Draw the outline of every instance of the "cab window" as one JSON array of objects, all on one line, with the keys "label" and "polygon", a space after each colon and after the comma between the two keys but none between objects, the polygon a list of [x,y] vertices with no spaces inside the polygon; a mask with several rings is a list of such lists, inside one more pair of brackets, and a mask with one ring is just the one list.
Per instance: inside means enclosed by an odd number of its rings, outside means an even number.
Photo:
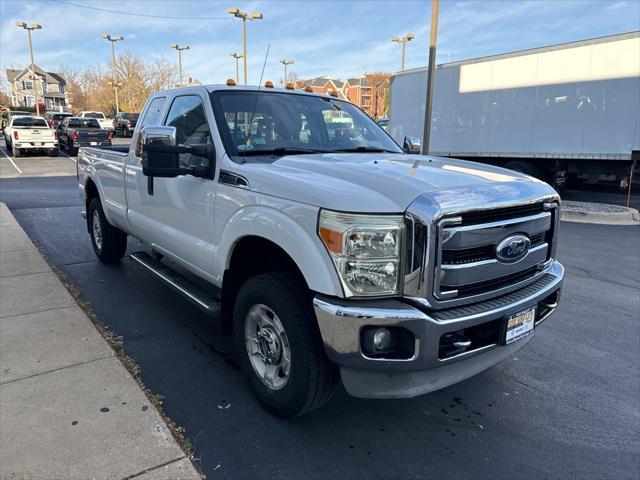
[{"label": "cab window", "polygon": [[[177,96],[173,101],[164,125],[175,127],[176,129],[177,143],[183,145],[203,144],[211,142],[210,132],[201,98],[195,95]],[[181,167],[209,166],[209,162],[207,158],[200,156],[196,156],[188,153],[184,153],[179,155]]]}]

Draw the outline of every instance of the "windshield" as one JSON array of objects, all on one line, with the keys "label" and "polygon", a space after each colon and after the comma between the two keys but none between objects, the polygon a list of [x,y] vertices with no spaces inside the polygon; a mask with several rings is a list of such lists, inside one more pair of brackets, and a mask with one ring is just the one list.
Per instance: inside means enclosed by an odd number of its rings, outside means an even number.
[{"label": "windshield", "polygon": [[255,156],[267,154],[283,155],[292,153],[385,151],[397,153],[403,152],[394,141],[369,117],[350,103],[331,98],[281,92],[219,91],[211,94],[218,126],[226,150],[230,156]]},{"label": "windshield", "polygon": [[73,118],[69,120],[68,126],[76,128],[101,128],[97,120],[90,118]]},{"label": "windshield", "polygon": [[131,120],[137,120],[139,116],[139,114],[137,113],[122,113],[120,114],[122,119]]},{"label": "windshield", "polygon": [[14,127],[48,127],[48,126],[45,120],[41,118],[30,117],[24,116],[19,116],[14,119],[12,125]]},{"label": "windshield", "polygon": [[103,119],[105,118],[103,113],[97,112],[85,112],[83,115],[84,118],[88,118]]}]

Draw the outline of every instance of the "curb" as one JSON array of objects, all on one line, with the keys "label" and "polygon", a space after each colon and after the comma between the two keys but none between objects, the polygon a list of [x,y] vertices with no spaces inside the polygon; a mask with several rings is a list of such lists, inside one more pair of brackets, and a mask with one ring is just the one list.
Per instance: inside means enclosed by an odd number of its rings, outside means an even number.
[{"label": "curb", "polygon": [[561,210],[561,220],[569,222],[598,224],[609,225],[640,225],[640,213],[635,209],[614,205],[583,202],[566,201],[562,203]]}]

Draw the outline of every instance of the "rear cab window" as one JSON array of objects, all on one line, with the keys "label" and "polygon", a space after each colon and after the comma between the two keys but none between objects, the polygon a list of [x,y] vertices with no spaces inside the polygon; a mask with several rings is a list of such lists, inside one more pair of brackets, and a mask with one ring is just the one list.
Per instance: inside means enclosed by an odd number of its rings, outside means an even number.
[{"label": "rear cab window", "polygon": [[148,105],[144,112],[138,131],[138,136],[136,140],[135,156],[140,158],[142,151],[142,136],[141,132],[144,127],[148,125],[154,126],[161,125],[162,119],[162,115],[166,101],[166,96],[159,96],[161,97],[156,97],[150,100]]},{"label": "rear cab window", "polygon": [[21,117],[15,117],[12,124],[13,127],[44,127],[48,128],[48,125],[45,120],[41,118]]}]

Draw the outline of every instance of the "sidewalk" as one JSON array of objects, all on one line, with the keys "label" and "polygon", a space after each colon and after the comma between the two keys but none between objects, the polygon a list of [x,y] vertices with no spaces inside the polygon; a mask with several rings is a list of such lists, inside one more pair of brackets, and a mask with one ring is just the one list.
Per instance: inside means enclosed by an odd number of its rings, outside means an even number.
[{"label": "sidewalk", "polygon": [[96,329],[53,272],[4,204],[0,204],[0,479],[172,479],[199,479],[197,472],[178,445],[160,415]]}]

